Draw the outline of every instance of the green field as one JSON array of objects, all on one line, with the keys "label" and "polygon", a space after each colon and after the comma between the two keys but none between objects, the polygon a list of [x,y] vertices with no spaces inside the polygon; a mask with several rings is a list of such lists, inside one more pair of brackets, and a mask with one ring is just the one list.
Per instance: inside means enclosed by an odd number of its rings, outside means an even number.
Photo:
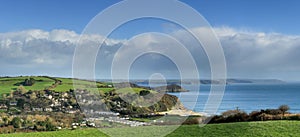
[{"label": "green field", "polygon": [[[108,85],[113,85],[110,83],[95,82],[86,80],[80,80],[76,79],[74,80],[70,78],[60,78],[56,77],[52,78],[41,76],[21,76],[19,77],[10,77],[6,78],[4,77],[0,78],[0,99],[2,96],[2,94],[7,94],[11,92],[11,91],[15,91],[19,86],[21,82],[24,82],[24,80],[30,78],[34,78],[36,82],[31,86],[24,86],[24,87],[27,91],[30,90],[41,90],[48,89],[60,92],[70,91],[68,90],[72,89],[82,89],[87,90],[91,92],[99,92],[99,91],[103,93],[108,92],[113,90],[115,88],[108,88],[107,84]],[[138,93],[141,91],[145,89],[141,88],[122,88],[117,90],[117,92],[126,93]],[[56,87],[50,87],[55,83],[55,79],[61,81],[61,84],[54,86]],[[150,90],[150,92],[155,93],[157,92]]]},{"label": "green field", "polygon": [[62,84],[57,86],[57,87],[52,90],[59,91],[67,91],[71,89],[74,89],[74,84],[76,89],[86,89],[90,91],[95,92],[101,91],[106,92],[113,90],[113,88],[97,88],[101,86],[106,86],[106,83],[96,82],[89,81],[83,80],[75,80],[68,78],[57,78],[57,79],[62,81]]},{"label": "green field", "polygon": [[[86,89],[93,92],[99,92],[97,91],[107,92],[113,90],[113,88],[98,88],[96,87],[106,86],[106,83],[97,82],[93,82],[85,80],[74,80],[70,78],[54,78],[52,79],[47,77],[39,76],[25,76],[21,77],[4,77],[0,78],[0,95],[2,98],[1,94],[6,94],[17,89],[22,81],[23,83],[25,79],[30,78],[34,78],[36,82],[31,86],[24,86],[24,87],[27,91],[30,90],[41,90],[48,89],[57,91],[62,92],[69,91],[70,89],[74,89],[74,84],[76,85],[75,88],[84,89]],[[55,83],[55,79],[60,80],[63,82],[60,84],[53,88],[49,88]]]},{"label": "green field", "polygon": [[[300,131],[299,130],[300,125],[300,121],[270,121],[266,122],[243,122],[237,123],[215,124],[210,124],[203,127],[199,127],[199,125],[183,125],[167,136],[172,137],[234,137],[250,137],[273,136],[280,136],[284,137],[289,136],[299,136]],[[165,130],[170,129],[175,127],[173,126],[147,126],[145,127],[123,128],[110,128],[103,130],[101,128],[101,132],[97,129],[91,129],[69,130],[53,132],[46,132],[28,133],[6,134],[0,135],[0,137],[27,137],[31,136],[40,137],[79,137],[83,136],[90,137],[98,137],[107,136],[103,132],[110,134],[108,135],[114,134],[114,136],[128,137],[126,136],[135,137],[133,136],[148,137],[157,136],[163,134]]]},{"label": "green field", "polygon": [[[119,88],[121,89],[117,89],[116,92],[119,93],[141,93],[139,92],[146,89],[143,88]],[[149,92],[156,93],[156,92],[152,90],[148,90],[151,91]]]},{"label": "green field", "polygon": [[98,131],[100,130],[94,129],[85,129],[83,130],[69,130],[63,131],[45,132],[40,132],[24,133],[6,134],[0,134],[1,137],[106,137],[108,136],[102,133]]},{"label": "green field", "polygon": [[[23,76],[25,77],[14,77],[4,78],[0,78],[0,94],[6,93],[10,93],[12,90],[16,90],[19,87],[18,83],[22,82],[29,77],[25,76],[27,77]],[[50,86],[55,83],[55,81],[51,79],[44,77],[31,76],[32,79],[33,77],[36,81],[34,85],[30,86],[24,86],[26,90],[42,90],[49,87]]]}]

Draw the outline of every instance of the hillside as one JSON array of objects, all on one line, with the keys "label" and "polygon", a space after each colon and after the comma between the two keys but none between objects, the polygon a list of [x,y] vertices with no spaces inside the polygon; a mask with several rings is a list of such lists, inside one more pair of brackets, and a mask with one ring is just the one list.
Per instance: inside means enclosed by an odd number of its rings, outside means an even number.
[{"label": "hillside", "polygon": [[24,85],[23,82],[27,79],[32,78],[36,81],[35,82],[32,86],[22,86],[27,90],[25,91],[33,90],[31,91],[38,90],[46,90],[44,89],[51,90],[62,92],[69,91],[70,89],[74,89],[73,84],[74,84],[78,85],[76,86],[77,88],[86,89],[90,91],[97,91],[99,90],[105,92],[113,90],[113,88],[108,86],[110,84],[108,83],[96,82],[96,86],[94,81],[80,80],[77,79],[73,81],[73,79],[69,78],[60,78],[44,76],[20,76],[18,77],[0,77],[0,94],[2,98],[2,94],[8,94],[16,90],[22,85]]},{"label": "hillside", "polygon": [[[20,85],[20,83],[24,82],[25,80],[26,79],[30,77],[4,77],[0,78],[0,92],[1,96],[3,94],[10,93],[12,91],[17,89]],[[30,78],[34,78],[36,81],[34,85],[30,86],[24,86],[26,90],[43,90],[48,88],[53,84],[55,83],[55,80],[47,78],[48,77],[39,77],[33,76]]]},{"label": "hillside", "polygon": [[153,88],[152,89],[159,92],[187,92],[189,91],[185,89],[180,86],[175,84],[170,84],[172,85],[162,86],[161,86]]},{"label": "hillside", "polygon": [[[95,103],[102,103],[99,101],[91,101],[94,100],[102,100],[105,105],[99,105],[100,108],[107,111],[108,109],[114,112],[126,115],[135,115],[133,116],[146,115],[153,113],[167,111],[175,107],[174,109],[185,109],[176,96],[166,94],[164,95],[158,92],[145,87],[141,87],[135,84],[129,83],[122,83],[114,84],[118,87],[113,87],[112,83],[101,82],[97,82],[86,80],[41,76],[21,76],[19,77],[4,77],[0,78],[0,91],[1,97],[5,100],[2,104],[6,107],[11,102],[16,103],[18,112],[23,112],[26,105],[26,111],[29,112],[36,110],[42,110],[69,112],[73,111],[80,112],[78,104],[83,108],[95,107]],[[123,98],[125,96],[133,99],[131,103],[125,102]],[[145,103],[152,104],[145,107],[140,107],[140,105],[133,105],[136,104]],[[10,110],[11,108],[3,110],[11,113],[15,113]],[[84,99],[78,100],[75,95]],[[96,96],[100,94],[100,98]],[[85,102],[89,99],[88,103]],[[58,104],[64,104],[62,106]]]}]

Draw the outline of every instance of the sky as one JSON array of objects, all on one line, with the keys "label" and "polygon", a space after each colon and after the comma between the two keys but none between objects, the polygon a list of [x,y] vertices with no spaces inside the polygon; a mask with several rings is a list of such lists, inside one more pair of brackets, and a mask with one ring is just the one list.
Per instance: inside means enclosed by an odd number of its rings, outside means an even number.
[{"label": "sky", "polygon": [[[196,1],[182,0],[181,2],[185,3],[193,8],[201,14],[211,25],[220,40],[226,58],[227,64],[228,77],[233,78],[273,78],[291,81],[297,81],[300,76],[300,64],[297,60],[300,56],[298,52],[300,51],[300,18],[298,18],[300,11],[299,7],[300,2],[296,0],[291,0],[287,1],[281,0],[274,1],[248,0],[249,1],[231,0],[222,1],[218,0],[202,0]],[[100,12],[119,1],[113,0],[91,0],[84,2],[77,0],[53,0],[43,1],[29,0],[25,1],[19,0],[2,0],[0,6],[0,76],[13,75],[44,75],[72,77],[72,59],[74,52],[76,43],[87,24]],[[128,41],[133,37],[142,33],[149,32],[157,32],[164,33],[177,38],[188,46],[197,62],[197,66],[201,68],[200,75],[205,78],[209,78],[209,67],[204,51],[200,47],[194,54],[192,49],[197,46],[193,41],[185,37],[187,34],[181,31],[181,27],[167,21],[155,19],[142,19],[126,23],[112,33],[107,40],[106,44],[99,52],[96,64],[96,74],[98,78],[110,78],[110,74],[111,62],[117,49],[125,45],[131,44],[130,48],[134,49],[144,45],[152,45],[143,40],[158,41],[162,46],[171,43],[170,41],[154,36],[150,34],[139,37],[136,41],[143,41],[138,43],[133,40]],[[179,74],[175,64],[168,59],[162,56],[153,54],[149,54],[141,57],[134,63],[130,72],[133,78],[146,78],[157,72],[162,73],[169,78],[177,78]],[[88,42],[85,44],[96,43],[96,41],[104,38],[101,36],[87,36]],[[196,31],[201,30],[198,28],[190,28]]]},{"label": "sky", "polygon": [[[182,0],[182,1],[195,9],[203,15],[209,22],[213,26],[227,26],[237,28],[243,28],[266,32],[277,32],[287,34],[300,34],[300,28],[296,26],[300,24],[300,20],[298,17],[300,1],[292,0],[287,1],[283,0],[270,1],[252,0],[245,1],[235,0],[217,1],[219,0],[202,0],[198,1]],[[55,29],[65,29],[72,30],[78,33],[80,33],[91,19],[101,11],[113,4],[120,2],[116,0],[90,0],[87,2],[83,2],[79,0],[64,0],[63,2],[59,0],[43,1],[29,0],[25,1],[19,0],[2,0],[0,7],[1,11],[0,14],[1,19],[0,26],[0,32],[17,31],[28,29],[40,29],[48,31]]]}]

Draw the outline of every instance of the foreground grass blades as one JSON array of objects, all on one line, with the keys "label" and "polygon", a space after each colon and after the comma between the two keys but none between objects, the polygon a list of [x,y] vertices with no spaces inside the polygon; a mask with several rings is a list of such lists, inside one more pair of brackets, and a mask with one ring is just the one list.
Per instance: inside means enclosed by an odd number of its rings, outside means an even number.
[{"label": "foreground grass blades", "polygon": [[[180,137],[184,136],[189,137],[187,136],[193,137],[191,136],[198,137],[220,137],[218,136],[227,137],[250,137],[273,136],[299,136],[300,121],[267,121],[265,122],[244,122],[236,123],[214,124],[210,124],[203,127],[199,127],[199,125],[185,125],[181,126],[173,132],[166,136],[171,137]],[[117,133],[116,136],[120,136],[124,137],[129,136],[133,137],[136,136],[143,137],[160,135],[163,131],[164,128],[168,128],[168,126],[164,127],[154,126],[150,126],[148,127],[121,128],[110,128],[100,131],[97,129],[87,129],[71,130],[67,130],[51,132],[43,132],[27,133],[5,134],[0,135],[0,137],[29,137],[33,136],[38,137],[80,137],[84,136],[89,137],[104,137],[109,136],[103,133],[103,131],[106,133]]]}]

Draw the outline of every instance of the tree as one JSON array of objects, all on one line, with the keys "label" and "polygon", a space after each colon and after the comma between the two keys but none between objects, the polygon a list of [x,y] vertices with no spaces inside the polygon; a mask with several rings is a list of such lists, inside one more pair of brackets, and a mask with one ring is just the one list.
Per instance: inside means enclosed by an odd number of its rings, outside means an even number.
[{"label": "tree", "polygon": [[8,125],[9,121],[8,117],[3,117],[2,119],[4,123],[4,125]]},{"label": "tree", "polygon": [[17,100],[17,107],[24,109],[22,108],[24,108],[25,100],[22,98],[21,98]]},{"label": "tree", "polygon": [[3,99],[6,99],[7,96],[8,95],[3,93],[2,96]]},{"label": "tree", "polygon": [[69,101],[70,105],[75,106],[77,105],[77,102],[75,98],[71,98]]},{"label": "tree", "polygon": [[56,129],[56,125],[55,127],[54,123],[52,119],[47,117],[45,123],[45,127],[47,131],[55,131]]},{"label": "tree", "polygon": [[17,91],[21,93],[21,94],[25,94],[27,91],[24,87],[25,86],[20,85],[17,89]]},{"label": "tree", "polygon": [[141,96],[145,96],[151,93],[149,92],[151,91],[145,90],[141,90],[139,94]]},{"label": "tree", "polygon": [[278,109],[282,111],[282,115],[284,116],[285,112],[286,112],[291,108],[287,105],[281,105],[281,107],[280,105]]},{"label": "tree", "polygon": [[14,97],[14,91],[12,90],[11,89],[9,97],[12,98]]},{"label": "tree", "polygon": [[20,128],[22,125],[22,120],[18,117],[14,117],[11,122],[14,127],[16,128]]},{"label": "tree", "polygon": [[30,99],[33,100],[37,98],[36,93],[34,92],[32,92],[29,96]]},{"label": "tree", "polygon": [[30,79],[25,79],[25,81],[23,83],[24,86],[31,86],[35,83],[35,79],[33,78],[28,78]]},{"label": "tree", "polygon": [[237,109],[235,110],[228,110],[222,113],[222,116],[226,118],[227,117],[236,115],[240,113],[244,113],[243,112]]}]

